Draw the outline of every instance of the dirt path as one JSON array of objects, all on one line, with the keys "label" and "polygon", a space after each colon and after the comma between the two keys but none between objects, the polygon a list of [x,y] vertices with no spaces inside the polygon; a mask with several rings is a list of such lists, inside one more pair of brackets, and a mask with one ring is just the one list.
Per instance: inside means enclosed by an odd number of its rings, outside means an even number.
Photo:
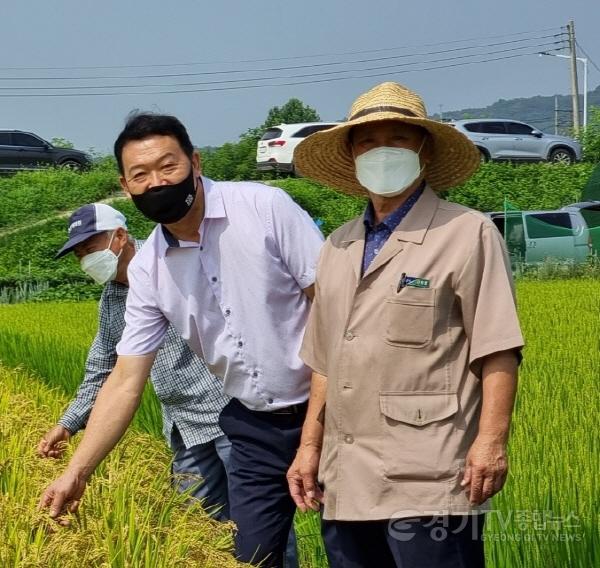
[{"label": "dirt path", "polygon": [[[30,228],[42,225],[53,219],[69,217],[75,210],[70,210],[68,211],[64,211],[38,221],[15,227],[2,231],[0,231],[0,238],[11,235]],[[122,192],[105,199],[98,201],[98,203],[102,203],[109,204],[119,199],[126,198],[126,194]]]}]

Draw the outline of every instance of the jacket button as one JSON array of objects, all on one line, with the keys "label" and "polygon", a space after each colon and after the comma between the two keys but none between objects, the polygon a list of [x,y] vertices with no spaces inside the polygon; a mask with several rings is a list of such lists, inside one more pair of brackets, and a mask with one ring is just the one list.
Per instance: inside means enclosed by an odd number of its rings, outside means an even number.
[{"label": "jacket button", "polygon": [[350,444],[352,444],[354,441],[354,439],[352,435],[347,434],[347,435],[344,436],[344,439],[345,443]]},{"label": "jacket button", "polygon": [[355,337],[353,333],[351,331],[347,331],[344,336],[347,341],[351,341]]}]

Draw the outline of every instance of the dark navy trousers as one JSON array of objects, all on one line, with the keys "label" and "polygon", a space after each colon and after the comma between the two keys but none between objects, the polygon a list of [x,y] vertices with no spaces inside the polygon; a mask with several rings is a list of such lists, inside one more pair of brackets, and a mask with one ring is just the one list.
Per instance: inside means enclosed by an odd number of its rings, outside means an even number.
[{"label": "dark navy trousers", "polygon": [[241,561],[256,564],[262,561],[261,568],[279,568],[283,566],[286,546],[296,507],[289,493],[286,474],[294,458],[299,445],[301,431],[306,411],[306,405],[302,405],[300,412],[289,414],[277,414],[250,410],[233,398],[220,414],[219,425],[231,442],[231,449],[228,475],[230,516],[237,526],[235,541],[236,556]]},{"label": "dark navy trousers", "polygon": [[345,521],[322,521],[322,530],[330,568],[484,568],[485,563],[482,535],[485,517],[484,513],[471,516],[446,516],[359,522]]}]

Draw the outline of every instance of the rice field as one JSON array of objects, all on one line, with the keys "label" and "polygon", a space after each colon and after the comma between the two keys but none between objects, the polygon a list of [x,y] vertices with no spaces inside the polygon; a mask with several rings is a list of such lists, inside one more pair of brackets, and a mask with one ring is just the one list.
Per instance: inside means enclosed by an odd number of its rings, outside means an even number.
[{"label": "rice field", "polygon": [[64,463],[52,459],[41,460],[34,454],[37,443],[51,421],[57,418],[68,399],[65,395],[49,387],[25,371],[0,369],[0,567],[36,567],[53,568],[111,567],[122,568],[136,566],[147,568],[188,567],[223,568],[242,566],[232,558],[232,527],[212,520],[199,505],[185,506],[185,497],[171,490],[169,482],[169,452],[159,440],[148,434],[130,431],[116,449],[98,469],[86,492],[85,505],[76,516],[72,514],[70,527],[60,527],[44,513],[37,512],[36,507],[42,488],[62,471]]},{"label": "rice field", "polygon": [[[44,484],[61,470],[64,464],[39,459],[33,454],[39,437],[54,423],[81,379],[83,362],[96,327],[96,304],[84,303],[0,305],[0,449],[0,566],[234,566],[227,552],[230,542],[230,529],[215,524],[198,509],[186,509],[168,487],[168,452],[160,440],[160,414],[152,392],[145,393],[142,411],[127,436],[95,475],[79,516],[68,529],[57,527],[34,509]],[[600,441],[598,434],[600,362],[600,281],[592,279],[549,281],[522,281],[518,283],[519,308],[527,346],[520,375],[519,390],[510,445],[510,476],[503,492],[495,498],[485,527],[488,566],[500,568],[586,568],[600,565],[599,499]],[[326,567],[316,517],[299,515],[296,521],[302,568]]]}]

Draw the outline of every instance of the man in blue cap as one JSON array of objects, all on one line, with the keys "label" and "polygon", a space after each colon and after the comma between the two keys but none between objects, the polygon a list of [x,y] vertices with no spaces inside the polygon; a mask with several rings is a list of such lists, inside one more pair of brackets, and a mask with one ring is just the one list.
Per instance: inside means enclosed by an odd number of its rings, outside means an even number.
[{"label": "man in blue cap", "polygon": [[[173,463],[174,485],[182,491],[194,486],[191,496],[203,500],[204,505],[215,518],[222,520],[228,519],[228,502],[226,468],[231,444],[218,426],[219,413],[229,400],[222,392],[222,382],[209,372],[201,359],[194,355],[187,345],[174,330],[170,329],[163,347],[159,351],[150,376],[153,385],[161,404],[164,436],[174,455]],[[76,433],[84,428],[100,388],[112,370],[117,359],[116,346],[121,337],[125,324],[124,316],[128,289],[127,270],[130,262],[144,242],[130,238],[123,214],[106,204],[96,203],[83,206],[73,213],[69,221],[68,240],[58,253],[57,259],[72,251],[79,260],[83,271],[104,287],[99,307],[99,327],[87,358],[84,378],[76,396],[56,425],[44,435],[38,446],[39,456],[58,458],[63,454],[65,443]]]}]

